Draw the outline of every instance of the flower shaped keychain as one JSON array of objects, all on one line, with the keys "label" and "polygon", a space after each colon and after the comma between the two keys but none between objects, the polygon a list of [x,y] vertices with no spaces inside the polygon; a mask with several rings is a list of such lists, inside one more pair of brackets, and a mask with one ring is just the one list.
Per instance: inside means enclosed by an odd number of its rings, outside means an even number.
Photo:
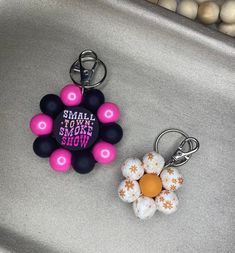
[{"label": "flower shaped keychain", "polygon": [[[143,157],[142,161],[137,158],[129,158],[122,164],[121,169],[123,175],[126,179],[121,182],[118,189],[119,198],[125,202],[133,203],[134,214],[141,219],[147,219],[153,216],[157,210],[166,214],[174,213],[177,209],[179,201],[175,191],[181,187],[184,181],[184,179],[180,172],[174,167],[178,167],[186,163],[190,159],[191,155],[199,149],[199,143],[197,139],[190,137],[185,133],[177,129],[168,129],[160,134],[156,140],[155,145],[155,150],[148,153]],[[176,132],[184,136],[185,138],[169,161],[166,164],[163,157],[159,153],[158,145],[162,136],[171,132]],[[187,143],[189,147],[189,151],[183,151]]]},{"label": "flower shaped keychain", "polygon": [[[30,127],[33,133],[38,136],[34,142],[33,149],[36,154],[41,157],[49,157],[49,162],[52,168],[57,171],[64,172],[68,170],[71,166],[78,172],[83,174],[91,171],[94,167],[96,162],[103,164],[108,164],[114,161],[116,157],[116,149],[114,145],[121,140],[123,133],[122,128],[116,123],[119,119],[120,113],[118,106],[114,103],[106,102],[102,92],[94,88],[102,84],[105,79],[107,72],[105,65],[92,50],[85,50],[80,55],[78,60],[74,62],[70,69],[70,76],[73,82],[62,88],[59,96],[52,94],[48,94],[41,99],[40,106],[42,113],[35,115],[30,122]],[[103,74],[100,81],[95,82],[97,69],[102,69]],[[78,72],[80,75],[80,80],[76,82],[75,77]]]}]

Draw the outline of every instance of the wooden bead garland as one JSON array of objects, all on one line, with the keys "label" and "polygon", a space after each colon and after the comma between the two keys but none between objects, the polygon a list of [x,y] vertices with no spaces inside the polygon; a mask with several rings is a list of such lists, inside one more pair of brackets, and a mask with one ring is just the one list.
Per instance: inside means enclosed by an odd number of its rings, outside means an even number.
[{"label": "wooden bead garland", "polygon": [[235,37],[235,0],[226,0],[220,7],[215,1],[201,0],[178,0],[178,5],[176,0],[146,0],[152,3],[160,6],[171,11],[176,12],[181,15],[193,20],[197,18],[197,20],[206,25],[218,24],[217,27],[218,31],[219,31],[232,37]]}]

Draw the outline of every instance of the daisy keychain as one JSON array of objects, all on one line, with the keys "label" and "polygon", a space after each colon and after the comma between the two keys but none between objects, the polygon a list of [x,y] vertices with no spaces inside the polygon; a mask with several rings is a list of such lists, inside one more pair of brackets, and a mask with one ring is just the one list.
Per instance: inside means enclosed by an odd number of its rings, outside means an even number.
[{"label": "daisy keychain", "polygon": [[[177,210],[179,201],[175,191],[181,187],[184,181],[183,177],[176,167],[184,165],[199,148],[199,143],[197,139],[190,137],[182,131],[177,129],[167,129],[158,136],[154,145],[156,151],[152,151],[148,153],[143,157],[142,161],[137,158],[129,158],[122,164],[121,169],[123,175],[126,179],[121,182],[118,189],[119,198],[125,202],[133,203],[133,209],[136,216],[141,219],[147,219],[152,217],[157,210],[166,214],[172,214]],[[166,134],[173,132],[181,134],[184,138],[174,154],[168,162],[165,162],[164,158],[159,154],[159,148],[158,148],[160,139]],[[184,151],[187,144],[188,146],[188,151]]]},{"label": "daisy keychain", "polygon": [[[73,82],[63,87],[60,92],[60,96],[53,94],[45,95],[40,102],[40,108],[42,112],[36,115],[31,119],[30,124],[31,131],[38,136],[33,143],[33,149],[36,155],[44,158],[49,157],[50,166],[56,171],[61,172],[65,172],[72,166],[76,172],[83,174],[88,173],[94,168],[96,162],[103,164],[111,164],[116,158],[117,153],[114,144],[120,141],[123,135],[122,128],[116,123],[119,119],[120,113],[118,106],[110,102],[105,102],[105,98],[102,92],[94,88],[103,83],[106,77],[107,72],[105,64],[97,57],[96,53],[91,50],[85,50],[80,54],[79,59],[74,62],[70,69],[70,76]],[[97,73],[100,68],[101,70]]]}]

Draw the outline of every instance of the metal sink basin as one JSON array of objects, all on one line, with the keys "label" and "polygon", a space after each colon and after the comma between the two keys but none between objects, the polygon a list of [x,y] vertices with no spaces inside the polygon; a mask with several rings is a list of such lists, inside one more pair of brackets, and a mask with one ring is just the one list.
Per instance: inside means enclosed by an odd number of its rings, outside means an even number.
[{"label": "metal sink basin", "polygon": [[[0,86],[1,125],[0,168],[0,252],[46,253],[57,252],[73,253],[140,252],[234,252],[235,224],[234,220],[235,196],[235,172],[234,168],[235,140],[235,44],[233,39],[168,11],[139,0],[110,0],[87,1],[83,0],[17,1],[1,0],[0,5]],[[93,49],[108,67],[107,84],[101,88],[108,100],[119,104],[122,112],[121,123],[124,129],[124,139],[118,146],[118,160],[111,166],[99,166],[89,175],[80,175],[72,170],[65,174],[56,173],[49,168],[48,161],[35,156],[32,149],[34,137],[29,130],[28,124],[31,117],[39,111],[39,102],[42,96],[48,93],[58,94],[63,85],[69,82],[69,68],[81,51],[87,48]],[[154,139],[161,131],[171,127],[178,128],[199,139],[201,146],[200,151],[184,166],[179,169],[185,177],[185,184],[178,192],[181,207],[175,214],[168,216],[158,213],[150,220],[140,221],[134,215],[131,206],[120,201],[117,194],[117,187],[122,177],[119,164],[129,156],[142,156],[153,148]],[[165,145],[172,140],[168,138]]]}]

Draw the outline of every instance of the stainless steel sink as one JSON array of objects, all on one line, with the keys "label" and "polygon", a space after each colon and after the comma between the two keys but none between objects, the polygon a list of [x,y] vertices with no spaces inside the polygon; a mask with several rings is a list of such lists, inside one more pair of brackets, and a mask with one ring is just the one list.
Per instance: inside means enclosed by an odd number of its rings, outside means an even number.
[{"label": "stainless steel sink", "polygon": [[[61,252],[77,253],[84,252],[131,252],[234,252],[235,223],[234,219],[235,199],[235,172],[234,168],[235,142],[235,44],[233,39],[168,11],[139,0],[111,0],[101,1],[69,0],[31,1],[1,0],[0,5],[0,85],[1,131],[0,166],[0,252],[38,252],[42,253]],[[50,169],[47,160],[36,157],[32,151],[33,135],[29,132],[28,124],[31,117],[39,111],[39,102],[42,96],[48,93],[58,93],[63,85],[69,81],[69,68],[82,50],[88,48],[93,49],[108,66],[108,75],[106,84],[102,89],[107,99],[120,105],[122,112],[121,123],[124,129],[124,139],[118,146],[119,155],[114,165],[97,167],[90,175],[80,175],[72,170],[65,174],[58,174]],[[201,147],[188,164],[180,168],[185,178],[185,185],[177,192],[180,199],[180,208],[174,215],[168,216],[158,213],[150,220],[142,222],[134,216],[131,206],[120,201],[117,195],[117,187],[121,179],[120,164],[126,157],[141,156],[152,149],[155,137],[163,130],[170,127],[176,127],[199,139]],[[165,141],[170,144],[171,139]]]}]

